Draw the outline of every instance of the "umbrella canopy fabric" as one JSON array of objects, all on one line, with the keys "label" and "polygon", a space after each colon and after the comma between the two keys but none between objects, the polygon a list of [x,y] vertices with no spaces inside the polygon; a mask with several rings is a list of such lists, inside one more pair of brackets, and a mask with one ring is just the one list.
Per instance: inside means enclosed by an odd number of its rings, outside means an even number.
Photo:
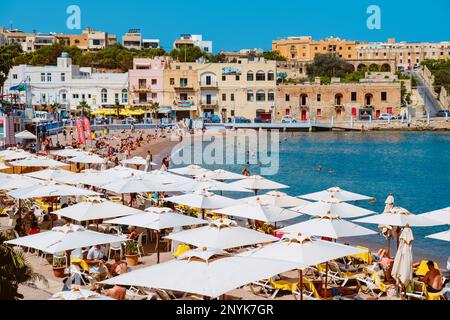
[{"label": "umbrella canopy fabric", "polygon": [[192,179],[188,182],[178,184],[181,190],[185,190],[187,192],[193,192],[201,190],[216,191],[242,192],[253,192],[249,190],[241,187],[233,186],[232,185],[207,178],[195,178],[197,179]]},{"label": "umbrella canopy fabric", "polygon": [[8,192],[7,194],[14,198],[19,199],[25,199],[47,197],[73,196],[90,196],[99,195],[98,193],[88,190],[65,185],[56,184],[53,182],[41,184],[37,188],[35,185],[30,187],[19,189],[12,191]]},{"label": "umbrella canopy fabric", "polygon": [[400,241],[399,245],[392,269],[391,273],[393,278],[396,279],[406,288],[412,279],[413,277],[413,261],[412,244],[414,239],[412,231],[410,228],[406,227],[402,232],[399,239]]},{"label": "umbrella canopy fabric", "polygon": [[419,215],[421,217],[422,217],[438,221],[443,222],[441,223],[450,225],[450,207],[448,207],[443,209],[437,210]]},{"label": "umbrella canopy fabric", "polygon": [[287,262],[264,259],[258,259],[246,257],[227,256],[225,252],[218,250],[190,250],[183,255],[177,260],[173,260],[165,263],[144,268],[104,281],[101,283],[113,285],[124,285],[139,286],[191,293],[216,298],[232,290],[258,280],[262,279],[266,279],[294,268],[293,264]]},{"label": "umbrella canopy fabric", "polygon": [[295,197],[289,196],[288,194],[277,191],[271,191],[267,193],[259,196],[240,199],[242,201],[249,203],[253,203],[258,200],[266,204],[278,207],[289,208],[296,207],[298,208],[310,204],[311,202]]},{"label": "umbrella canopy fabric", "polygon": [[360,249],[342,244],[319,240],[314,240],[309,237],[299,235],[295,236],[291,235],[286,235],[281,241],[252,250],[239,254],[241,256],[279,260],[293,263],[296,265],[296,269],[302,269],[322,263],[351,255],[364,253],[364,251]]},{"label": "umbrella canopy fabric", "polygon": [[[120,162],[124,165],[145,165],[147,164],[147,160],[141,157],[134,157],[130,159],[123,160]],[[152,162],[151,163],[152,166],[154,166],[158,165]]]},{"label": "umbrella canopy fabric", "polygon": [[337,202],[335,203],[319,201],[320,202],[314,202],[307,205],[291,209],[294,211],[297,211],[307,215],[319,217],[323,217],[332,216],[343,218],[356,218],[365,216],[370,215],[376,212],[369,210],[356,206],[343,202]]},{"label": "umbrella canopy fabric", "polygon": [[12,166],[29,167],[58,167],[69,166],[68,164],[48,158],[49,157],[31,157],[24,159],[15,161],[10,163]]},{"label": "umbrella canopy fabric", "polygon": [[11,161],[20,159],[24,159],[29,157],[32,156],[30,153],[22,150],[5,150],[1,156],[4,161]]},{"label": "umbrella canopy fabric", "polygon": [[63,291],[55,293],[49,300],[64,300],[68,301],[79,300],[116,300],[105,295],[101,295],[95,292],[89,290],[81,289],[73,289],[70,291]]},{"label": "umbrella canopy fabric", "polygon": [[289,186],[284,185],[267,179],[262,177],[258,175],[253,175],[255,176],[247,177],[244,179],[231,183],[231,185],[248,189],[257,191],[258,190],[273,190],[278,189],[289,188]]},{"label": "umbrella canopy fabric", "polygon": [[290,210],[283,208],[272,206],[264,203],[260,201],[256,201],[255,203],[249,203],[239,204],[235,206],[223,208],[225,209],[215,210],[216,213],[229,216],[232,216],[261,221],[271,223],[279,222],[295,218],[302,216],[301,213]]},{"label": "umbrella canopy fabric", "polygon": [[146,173],[143,171],[138,170],[122,166],[117,166],[110,169],[101,171],[101,172],[106,174],[115,178],[126,178],[130,177],[135,176],[135,177],[142,176]]},{"label": "umbrella canopy fabric", "polygon": [[75,177],[78,175],[77,174],[66,170],[60,169],[48,169],[35,172],[23,174],[28,177],[49,181],[47,180],[53,180],[57,181],[57,179],[66,177],[69,178]]},{"label": "umbrella canopy fabric", "polygon": [[74,163],[91,164],[100,164],[104,163],[104,159],[101,157],[95,154],[94,154],[86,153],[88,154],[84,154],[76,156],[72,158],[71,158],[67,160]]},{"label": "umbrella canopy fabric", "polygon": [[171,192],[184,191],[181,189],[177,186],[172,184],[163,184],[153,181],[149,180],[145,180],[141,177],[136,177],[132,176],[132,177],[122,179],[104,185],[100,188],[119,194],[139,193],[148,192]]},{"label": "umbrella canopy fabric", "polygon": [[431,235],[425,237],[427,238],[434,239],[444,241],[450,242],[450,230],[445,231],[440,233],[438,233]]},{"label": "umbrella canopy fabric", "polygon": [[5,243],[17,246],[27,247],[43,251],[47,253],[52,254],[80,248],[103,244],[116,243],[126,241],[125,238],[110,235],[86,230],[82,226],[72,225],[67,225],[60,227],[56,227],[49,231],[44,232],[7,241]]},{"label": "umbrella canopy fabric", "polygon": [[192,176],[194,176],[192,177],[204,174],[210,171],[197,165],[188,165],[190,166],[180,168],[172,169],[168,171],[181,175]]},{"label": "umbrella canopy fabric", "polygon": [[300,196],[300,198],[317,201],[335,202],[336,201],[342,202],[351,201],[355,201],[370,200],[374,198],[371,197],[351,192],[342,189],[338,187],[334,187],[323,191],[318,192]]},{"label": "umbrella canopy fabric", "polygon": [[175,212],[171,209],[167,208],[156,208],[152,207],[145,210],[145,212],[140,214],[129,216],[107,221],[106,223],[118,225],[123,225],[140,227],[148,229],[160,231],[165,229],[172,228],[195,225],[199,225],[208,223],[207,221],[200,219],[180,214]]},{"label": "umbrella canopy fabric", "polygon": [[444,223],[424,217],[417,215],[411,214],[407,209],[396,207],[390,210],[392,211],[356,220],[353,222],[363,223],[383,225],[405,227],[403,226],[409,225],[413,227],[425,227],[443,225]]},{"label": "umbrella canopy fabric", "polygon": [[237,180],[246,178],[246,176],[221,169],[217,169],[219,170],[211,171],[207,172],[196,176],[199,177],[204,177],[220,181],[231,180]]},{"label": "umbrella canopy fabric", "polygon": [[61,150],[52,151],[51,153],[52,155],[67,158],[83,156],[88,154],[87,152],[79,149],[75,149],[66,147],[65,149]]},{"label": "umbrella canopy fabric", "polygon": [[207,226],[171,234],[165,238],[192,245],[200,248],[204,247],[221,249],[225,250],[228,249],[257,244],[274,242],[279,240],[278,238],[259,232],[250,229],[239,227],[235,221],[224,219],[217,219]]},{"label": "umbrella canopy fabric", "polygon": [[163,184],[176,184],[187,183],[192,181],[192,179],[167,172],[168,171],[158,170],[153,170],[155,171],[147,172],[141,176],[144,180],[149,180],[157,182]]},{"label": "umbrella canopy fabric", "polygon": [[36,140],[37,138],[36,136],[27,130],[21,132],[16,134],[15,137],[15,138],[25,140]]},{"label": "umbrella canopy fabric", "polygon": [[0,190],[11,190],[31,187],[33,186],[37,186],[42,183],[42,181],[37,179],[21,175],[13,174],[8,175],[0,176]]},{"label": "umbrella canopy fabric", "polygon": [[201,190],[191,194],[186,194],[184,195],[167,198],[164,200],[166,201],[178,204],[185,205],[195,208],[204,209],[214,209],[223,208],[239,204],[237,200],[213,194],[205,190]]},{"label": "umbrella canopy fabric", "polygon": [[277,232],[291,234],[298,234],[300,233],[306,235],[326,237],[336,239],[347,237],[352,237],[370,235],[375,235],[377,232],[360,226],[356,224],[343,220],[337,217],[319,217],[297,224],[293,225],[277,230]]},{"label": "umbrella canopy fabric", "polygon": [[80,222],[92,220],[103,219],[108,219],[112,218],[125,216],[142,214],[143,211],[102,199],[98,197],[93,197],[84,202],[81,202],[71,206],[52,212],[52,214],[59,215]]}]

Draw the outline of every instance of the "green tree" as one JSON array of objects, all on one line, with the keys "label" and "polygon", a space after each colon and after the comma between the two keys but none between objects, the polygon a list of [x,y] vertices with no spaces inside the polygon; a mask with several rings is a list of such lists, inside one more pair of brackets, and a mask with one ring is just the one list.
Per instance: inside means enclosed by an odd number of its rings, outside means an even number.
[{"label": "green tree", "polygon": [[91,112],[91,107],[84,101],[83,101],[77,106],[77,111],[78,109],[81,113],[81,116],[88,116],[86,117],[90,118]]},{"label": "green tree", "polygon": [[181,62],[194,62],[198,60],[199,58],[203,57],[207,58],[208,54],[203,52],[198,46],[192,46],[194,47],[186,46],[182,46],[178,49],[173,49],[170,54],[170,55],[173,59],[178,61]]},{"label": "green tree", "polygon": [[328,54],[319,54],[314,57],[313,63],[307,64],[306,69],[308,75],[310,79],[317,77],[341,77],[341,78],[354,71],[354,67],[341,58]]},{"label": "green tree", "polygon": [[268,60],[283,61],[287,61],[287,58],[281,55],[279,51],[266,51],[268,52],[264,52],[261,56],[265,58],[264,59]]},{"label": "green tree", "polygon": [[22,48],[16,44],[0,46],[0,96],[3,95],[4,89],[4,85],[8,77],[10,71],[14,64],[14,59],[22,54]]}]

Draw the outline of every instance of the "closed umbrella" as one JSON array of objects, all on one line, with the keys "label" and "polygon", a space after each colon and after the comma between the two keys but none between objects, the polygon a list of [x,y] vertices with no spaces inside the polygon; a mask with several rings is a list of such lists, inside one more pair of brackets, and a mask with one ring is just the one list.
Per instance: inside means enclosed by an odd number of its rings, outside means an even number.
[{"label": "closed umbrella", "polygon": [[181,168],[171,169],[168,171],[181,175],[192,176],[192,177],[204,174],[210,171],[197,165],[189,165],[189,166]]},{"label": "closed umbrella", "polygon": [[292,210],[300,212],[307,215],[314,216],[324,217],[329,216],[334,216],[342,218],[356,218],[376,213],[373,211],[369,210],[359,207],[343,202],[326,202],[320,201],[311,203],[305,206],[294,208]]},{"label": "closed umbrella", "polygon": [[288,194],[278,191],[271,191],[267,193],[259,196],[240,199],[240,200],[245,202],[250,203],[260,200],[262,202],[273,206],[287,208],[297,207],[298,208],[310,204],[311,202],[295,197],[289,196]]},{"label": "closed umbrella", "polygon": [[140,286],[144,287],[178,291],[206,296],[212,298],[216,298],[230,291],[255,281],[262,279],[269,278],[273,276],[290,270],[295,267],[292,263],[265,259],[259,259],[247,257],[230,256],[222,250],[202,248],[188,251],[177,259],[165,263],[144,268],[128,273],[119,276],[102,282],[104,284],[115,285]]},{"label": "closed umbrella", "polygon": [[255,191],[255,195],[257,194],[259,190],[271,190],[289,188],[289,186],[284,185],[267,179],[262,177],[258,175],[253,175],[255,176],[248,177],[244,179],[231,183],[231,185],[244,188]]},{"label": "closed umbrella", "polygon": [[343,202],[350,201],[373,200],[373,197],[371,197],[351,192],[342,189],[338,187],[334,187],[323,191],[318,192],[300,196],[300,197],[308,200],[321,201],[333,201],[335,200]]},{"label": "closed umbrella", "polygon": [[413,234],[411,229],[407,225],[400,236],[400,242],[394,262],[391,273],[393,278],[397,280],[398,284],[402,286],[405,291],[407,287],[411,281],[413,276],[413,259],[412,244],[414,239]]}]

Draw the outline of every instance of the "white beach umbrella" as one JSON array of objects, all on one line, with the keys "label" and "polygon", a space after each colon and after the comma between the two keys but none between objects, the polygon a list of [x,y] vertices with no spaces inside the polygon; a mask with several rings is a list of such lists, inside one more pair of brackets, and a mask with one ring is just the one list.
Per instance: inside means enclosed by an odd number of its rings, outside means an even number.
[{"label": "white beach umbrella", "polygon": [[300,198],[308,199],[309,200],[320,201],[333,202],[337,201],[341,202],[350,201],[373,200],[373,197],[358,194],[341,189],[338,187],[334,187],[323,191],[318,192],[300,196]]},{"label": "white beach umbrella", "polygon": [[444,223],[424,217],[419,215],[415,215],[411,213],[407,210],[403,208],[399,207],[394,207],[391,211],[356,220],[353,222],[363,223],[383,225],[403,227],[407,225],[414,227],[427,227],[434,226],[443,225]]},{"label": "white beach umbrella", "polygon": [[222,208],[238,204],[240,203],[236,200],[218,195],[211,193],[206,190],[201,190],[191,194],[187,194],[168,198],[165,199],[165,201],[188,206],[195,208],[202,209],[215,209]]},{"label": "white beach umbrella", "polygon": [[193,192],[201,190],[216,191],[241,192],[247,193],[249,192],[251,193],[252,191],[241,187],[233,186],[233,185],[202,177],[204,178],[189,179],[191,181],[178,184],[179,187],[186,192]]},{"label": "white beach umbrella", "polygon": [[171,173],[166,171],[160,170],[153,170],[155,171],[147,172],[140,177],[145,180],[149,180],[157,182],[163,184],[176,184],[187,183],[192,181],[192,179],[174,174]]},{"label": "white beach umbrella", "polygon": [[299,234],[326,237],[336,239],[347,237],[352,237],[370,235],[375,235],[377,232],[360,226],[351,222],[349,222],[338,217],[328,216],[330,217],[319,217],[300,223],[277,230],[277,232],[291,234]]},{"label": "white beach umbrella", "polygon": [[49,154],[56,156],[62,157],[65,158],[69,158],[81,156],[89,154],[88,153],[88,152],[78,149],[74,149],[70,147],[65,147],[64,149],[60,150],[53,151]]},{"label": "white beach umbrella", "polygon": [[149,180],[145,180],[141,177],[130,176],[132,177],[120,179],[117,181],[112,182],[101,186],[101,188],[119,194],[139,193],[152,192],[173,192],[184,191],[177,186],[172,184],[163,184],[153,181]]},{"label": "white beach umbrella", "polygon": [[264,203],[260,201],[256,201],[252,203],[246,203],[224,208],[219,210],[214,210],[216,213],[229,216],[233,216],[238,217],[260,221],[271,223],[279,222],[295,218],[302,216],[302,214],[288,209],[272,206]]},{"label": "white beach umbrella", "polygon": [[102,284],[139,286],[184,292],[201,295],[213,298],[218,297],[232,290],[258,280],[262,279],[266,279],[289,270],[293,269],[293,263],[264,259],[259,259],[244,257],[228,256],[224,251],[210,249],[212,250],[191,250],[182,255],[179,259],[137,270],[102,282]]},{"label": "white beach umbrella", "polygon": [[448,207],[443,209],[437,210],[419,215],[421,217],[438,221],[443,222],[441,223],[450,225],[450,207]]},{"label": "white beach umbrella", "polygon": [[25,152],[23,151],[25,150],[14,147],[11,147],[9,148],[8,148],[4,150],[0,150],[0,157],[2,158],[8,155],[18,152]]},{"label": "white beach umbrella", "polygon": [[220,181],[231,180],[237,180],[246,178],[246,176],[221,169],[217,169],[219,170],[211,171],[207,172],[196,176],[199,177],[204,177]]},{"label": "white beach umbrella", "polygon": [[35,172],[23,174],[25,176],[37,179],[46,180],[56,180],[60,178],[68,178],[75,177],[78,175],[77,174],[67,170],[59,169],[53,169],[51,168],[47,169]]},{"label": "white beach umbrella", "polygon": [[370,215],[376,212],[369,210],[356,206],[343,202],[326,202],[320,201],[318,202],[314,202],[307,205],[298,207],[291,209],[291,210],[300,212],[307,215],[314,216],[325,217],[330,216],[334,216],[342,218],[356,218],[365,216]]},{"label": "white beach umbrella", "polygon": [[28,167],[60,167],[69,166],[69,164],[54,160],[47,157],[37,157],[33,156],[25,159],[15,161],[9,163],[13,166]]},{"label": "white beach umbrella", "polygon": [[238,226],[236,222],[228,219],[218,219],[213,221],[207,226],[203,227],[170,234],[166,238],[183,243],[193,245],[200,248],[204,247],[222,249],[224,250],[244,246],[273,242],[279,240],[278,238],[256,231]]},{"label": "white beach umbrella", "polygon": [[232,186],[235,186],[244,188],[255,191],[256,194],[259,190],[273,190],[278,189],[289,188],[289,186],[284,185],[267,179],[262,177],[258,175],[253,175],[255,176],[247,177],[244,179],[231,183]]},{"label": "white beach umbrella", "polygon": [[[145,166],[147,163],[146,159],[145,159],[141,157],[136,157],[138,156],[129,159],[123,160],[120,162],[124,165],[132,165]],[[158,165],[152,162],[151,163],[152,166],[154,166]]]},{"label": "white beach umbrella", "polygon": [[413,261],[412,244],[414,239],[412,231],[409,227],[405,227],[400,236],[400,241],[399,245],[392,269],[391,273],[393,278],[399,281],[400,285],[401,283],[404,288],[406,288],[412,279],[413,275]]},{"label": "white beach umbrella", "polygon": [[53,254],[70,250],[97,245],[122,242],[127,240],[125,238],[91,231],[85,229],[81,226],[69,224],[61,227],[56,227],[49,231],[43,232],[36,234],[15,239],[10,241],[6,241],[5,243],[17,246],[27,247],[39,250],[51,254]]},{"label": "white beach umbrella", "polygon": [[27,130],[21,132],[16,134],[15,137],[16,139],[29,140],[35,140],[37,139],[36,135],[35,135]]},{"label": "white beach umbrella", "polygon": [[74,163],[91,164],[101,164],[104,162],[104,158],[101,157],[95,154],[89,153],[85,154],[84,154],[76,156],[72,158],[70,158],[67,160]]},{"label": "white beach umbrella", "polygon": [[49,300],[64,300],[68,301],[79,300],[116,300],[114,299],[104,295],[99,294],[93,291],[83,289],[79,288],[77,288],[69,291],[63,291],[55,293]]},{"label": "white beach umbrella", "polygon": [[438,233],[431,235],[425,237],[427,238],[434,239],[444,241],[450,242],[450,230],[445,231],[440,233]]},{"label": "white beach umbrella", "polygon": [[241,199],[239,200],[248,203],[252,203],[256,201],[260,201],[263,203],[278,207],[289,208],[296,207],[298,208],[310,204],[311,202],[295,197],[289,196],[288,194],[277,191],[271,191],[262,195],[251,197]]},{"label": "white beach umbrella", "polygon": [[52,214],[59,215],[80,222],[92,220],[105,219],[109,219],[117,217],[127,216],[134,215],[138,215],[143,213],[143,211],[119,204],[97,197],[91,197],[86,201],[77,203],[77,204],[52,212]]},{"label": "white beach umbrella", "polygon": [[143,172],[145,171],[137,170],[135,169],[122,166],[117,166],[110,169],[101,171],[101,172],[106,174],[115,178],[125,178],[133,176],[137,177],[138,176],[142,176],[147,173]]},{"label": "white beach umbrella", "polygon": [[36,185],[8,192],[7,194],[12,197],[18,199],[25,199],[47,197],[74,196],[90,196],[99,195],[98,193],[88,190],[60,184],[57,184],[52,181],[44,183],[37,186]]},{"label": "white beach umbrella", "polygon": [[13,174],[9,174],[11,175],[5,175],[0,177],[0,190],[11,190],[25,188],[35,186],[37,186],[43,182],[40,180],[25,176],[21,175]]},{"label": "white beach umbrella", "polygon": [[33,155],[28,152],[26,152],[22,150],[18,151],[13,151],[5,153],[4,154],[1,158],[5,161],[12,161],[20,159],[24,159],[29,157]]},{"label": "white beach umbrella", "polygon": [[172,169],[168,170],[171,172],[181,175],[192,176],[192,177],[204,174],[210,171],[197,165],[188,165],[190,166],[180,168]]}]

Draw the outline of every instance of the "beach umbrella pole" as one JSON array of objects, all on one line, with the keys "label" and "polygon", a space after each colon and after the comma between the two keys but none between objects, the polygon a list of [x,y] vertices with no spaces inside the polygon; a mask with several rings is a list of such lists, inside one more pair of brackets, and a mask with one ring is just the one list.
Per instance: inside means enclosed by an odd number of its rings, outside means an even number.
[{"label": "beach umbrella pole", "polygon": [[300,296],[300,300],[303,300],[303,272],[300,268],[299,271],[299,284]]},{"label": "beach umbrella pole", "polygon": [[326,262],[325,282],[325,292],[327,291],[328,281],[328,262]]},{"label": "beach umbrella pole", "polygon": [[160,244],[159,246],[160,238],[160,231],[156,231],[156,238],[157,254],[157,264],[161,263],[160,262]]}]

